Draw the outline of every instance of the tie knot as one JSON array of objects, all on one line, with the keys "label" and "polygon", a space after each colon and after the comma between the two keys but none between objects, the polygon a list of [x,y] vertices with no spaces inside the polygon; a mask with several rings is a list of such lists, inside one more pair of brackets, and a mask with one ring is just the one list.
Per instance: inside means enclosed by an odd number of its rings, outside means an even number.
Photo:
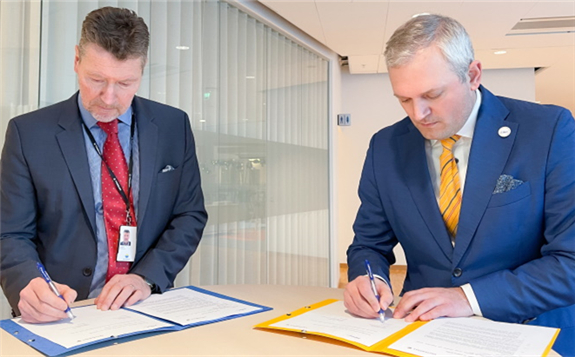
[{"label": "tie knot", "polygon": [[440,140],[440,141],[444,148],[445,149],[451,151],[452,151],[453,145],[462,137],[459,135],[454,135],[450,137],[442,140]]},{"label": "tie knot", "polygon": [[115,119],[109,122],[98,122],[98,126],[103,130],[109,135],[112,134],[117,134],[118,132],[118,119]]}]

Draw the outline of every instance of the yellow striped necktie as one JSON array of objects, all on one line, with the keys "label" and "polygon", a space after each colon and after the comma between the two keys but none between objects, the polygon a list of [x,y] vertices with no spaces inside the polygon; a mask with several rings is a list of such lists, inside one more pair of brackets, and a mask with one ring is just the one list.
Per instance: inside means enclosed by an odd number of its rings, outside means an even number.
[{"label": "yellow striped necktie", "polygon": [[451,237],[452,242],[454,242],[457,230],[459,220],[461,201],[461,190],[459,173],[456,161],[452,151],[453,145],[460,139],[460,135],[455,135],[440,141],[443,147],[443,151],[440,156],[440,195],[439,204],[440,210],[448,231]]}]

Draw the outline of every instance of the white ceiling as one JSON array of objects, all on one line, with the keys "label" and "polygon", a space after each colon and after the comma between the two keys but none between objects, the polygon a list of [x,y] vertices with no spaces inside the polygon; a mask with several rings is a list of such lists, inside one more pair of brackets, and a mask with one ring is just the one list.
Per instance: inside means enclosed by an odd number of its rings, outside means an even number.
[{"label": "white ceiling", "polygon": [[[486,1],[450,0],[436,1],[357,0],[258,0],[262,3],[340,55],[348,57],[350,74],[387,72],[383,56],[385,44],[396,28],[416,14],[423,13],[438,13],[456,18],[466,28],[474,44],[477,59],[481,61],[484,69],[544,67],[536,75],[536,97],[538,101],[566,106],[575,114],[575,31],[575,26],[570,28],[535,30],[533,32],[570,30],[570,33],[507,35],[521,19],[558,17],[575,17],[575,1]],[[495,55],[496,50],[506,50],[507,54]]]}]

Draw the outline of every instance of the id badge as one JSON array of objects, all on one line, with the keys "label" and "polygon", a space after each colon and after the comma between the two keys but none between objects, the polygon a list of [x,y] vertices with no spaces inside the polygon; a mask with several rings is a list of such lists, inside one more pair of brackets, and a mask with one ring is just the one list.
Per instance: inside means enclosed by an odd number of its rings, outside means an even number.
[{"label": "id badge", "polygon": [[133,262],[135,259],[136,248],[137,238],[137,227],[133,226],[120,226],[120,236],[118,248],[118,252],[116,260],[119,262]]}]

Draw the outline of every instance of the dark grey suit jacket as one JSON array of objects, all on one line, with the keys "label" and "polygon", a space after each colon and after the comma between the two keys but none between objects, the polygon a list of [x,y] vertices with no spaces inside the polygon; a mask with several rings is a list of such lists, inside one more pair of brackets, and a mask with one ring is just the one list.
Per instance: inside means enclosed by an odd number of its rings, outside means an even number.
[{"label": "dark grey suit jacket", "polygon": [[[88,162],[76,93],[70,99],[15,118],[10,121],[0,163],[1,174],[0,229],[0,281],[5,294],[16,313],[20,292],[32,279],[40,276],[36,266],[37,260],[42,262],[54,281],[66,284],[78,292],[78,300],[87,298],[96,262],[95,208]],[[130,272],[142,275],[152,281],[163,291],[173,286],[174,277],[186,264],[198,245],[207,220],[194,141],[187,115],[181,110],[135,96],[132,105],[136,116],[140,151],[140,186],[138,214],[138,240],[136,256]],[[168,165],[174,166],[174,171],[161,172]]]}]

